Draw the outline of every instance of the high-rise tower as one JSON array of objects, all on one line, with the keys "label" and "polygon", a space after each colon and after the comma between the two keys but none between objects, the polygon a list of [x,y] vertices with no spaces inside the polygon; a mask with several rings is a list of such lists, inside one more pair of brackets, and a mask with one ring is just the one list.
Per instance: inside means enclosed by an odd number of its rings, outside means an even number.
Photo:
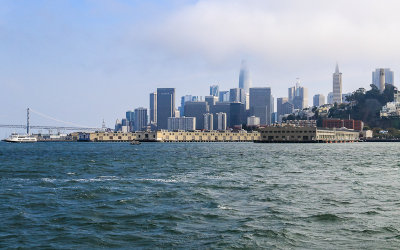
[{"label": "high-rise tower", "polygon": [[146,130],[147,122],[148,119],[147,114],[147,110],[146,108],[140,107],[141,108],[136,108],[134,111],[135,116],[134,131],[137,131]]},{"label": "high-rise tower", "polygon": [[150,123],[155,124],[157,123],[157,92],[152,92],[154,93],[150,93]]},{"label": "high-rise tower", "polygon": [[288,101],[293,104],[295,109],[303,109],[307,107],[308,107],[308,91],[306,87],[301,87],[300,84],[300,80],[298,77],[296,80],[296,84],[295,86],[288,89]]},{"label": "high-rise tower", "polygon": [[252,115],[260,118],[260,124],[263,125],[267,125],[271,124],[271,114],[273,113],[272,100],[271,89],[268,87],[261,87],[259,88],[250,88],[250,104],[249,102],[250,110],[250,115]]},{"label": "high-rise tower", "polygon": [[175,88],[158,88],[157,91],[157,102],[156,106],[157,122],[157,129],[167,129],[168,127],[168,118],[171,117],[175,117]]},{"label": "high-rise tower", "polygon": [[250,74],[248,69],[247,64],[245,60],[242,60],[241,65],[240,73],[239,78],[239,88],[244,89],[247,94],[249,93],[249,88],[251,88],[251,81]]},{"label": "high-rise tower", "polygon": [[342,73],[339,72],[339,68],[337,63],[336,66],[335,73],[333,73],[333,103],[338,103],[338,104],[342,103]]}]

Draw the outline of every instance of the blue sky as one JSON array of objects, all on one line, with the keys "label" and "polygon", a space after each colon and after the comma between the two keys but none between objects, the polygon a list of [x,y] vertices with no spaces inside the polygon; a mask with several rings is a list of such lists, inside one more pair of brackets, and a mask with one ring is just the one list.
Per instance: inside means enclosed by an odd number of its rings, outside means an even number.
[{"label": "blue sky", "polygon": [[[210,84],[219,84],[222,90],[237,86],[241,58],[247,60],[254,86],[271,86],[274,97],[287,96],[287,88],[293,85],[298,76],[304,85],[309,88],[309,103],[315,93],[327,94],[332,89],[332,74],[337,60],[343,76],[343,92],[349,92],[361,87],[368,87],[371,81],[371,73],[375,67],[391,67],[395,72],[395,83],[399,80],[400,37],[398,33],[400,18],[396,11],[400,4],[391,0],[380,1],[342,0],[334,1],[292,0],[274,1],[254,0],[242,1],[230,0],[168,1],[108,1],[104,0],[80,1],[1,0],[0,23],[0,124],[23,124],[25,120],[25,108],[29,107],[56,118],[88,126],[100,126],[103,117],[109,127],[113,127],[115,120],[124,116],[125,111],[141,106],[148,107],[148,94],[158,87],[177,87],[177,97],[187,94],[207,96]],[[63,125],[32,115],[32,124],[44,124]]]}]

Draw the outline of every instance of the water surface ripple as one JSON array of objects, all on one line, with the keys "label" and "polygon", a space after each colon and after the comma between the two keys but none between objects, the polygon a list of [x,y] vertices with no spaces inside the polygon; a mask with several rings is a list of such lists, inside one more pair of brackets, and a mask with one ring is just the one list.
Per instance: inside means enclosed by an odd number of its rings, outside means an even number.
[{"label": "water surface ripple", "polygon": [[383,249],[397,249],[400,245],[400,161],[398,157],[400,143],[308,144],[199,143],[170,144],[166,143],[151,143],[134,146],[124,143],[58,143],[14,144],[0,143],[0,248],[203,248],[263,248],[352,249],[356,248]]}]

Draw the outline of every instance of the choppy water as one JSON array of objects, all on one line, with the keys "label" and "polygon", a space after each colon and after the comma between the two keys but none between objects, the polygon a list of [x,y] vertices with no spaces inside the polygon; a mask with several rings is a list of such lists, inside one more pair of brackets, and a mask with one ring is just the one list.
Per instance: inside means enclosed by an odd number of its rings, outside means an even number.
[{"label": "choppy water", "polygon": [[305,248],[332,249],[355,248],[398,248],[400,244],[400,162],[399,157],[400,143],[308,144],[192,143],[185,144],[151,143],[135,146],[123,143],[55,143],[17,144],[0,143],[0,248],[179,248]]}]

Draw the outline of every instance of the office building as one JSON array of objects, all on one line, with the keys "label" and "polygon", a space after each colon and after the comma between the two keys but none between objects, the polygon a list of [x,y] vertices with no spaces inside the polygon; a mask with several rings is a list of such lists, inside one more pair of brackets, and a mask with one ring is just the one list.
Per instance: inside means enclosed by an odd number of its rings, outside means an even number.
[{"label": "office building", "polygon": [[281,105],[282,111],[282,115],[290,114],[294,113],[294,106],[293,104],[289,102],[286,102]]},{"label": "office building", "polygon": [[217,85],[213,85],[211,86],[210,87],[210,95],[212,96],[219,97],[219,86]]},{"label": "office building", "polygon": [[238,88],[234,88],[230,89],[230,97],[229,101],[232,102],[239,102],[243,104],[247,103],[246,102],[246,93],[244,89]]},{"label": "office building", "polygon": [[247,118],[247,126],[260,126],[260,117],[252,116],[248,117]]},{"label": "office building", "polygon": [[194,117],[169,117],[168,120],[168,130],[171,131],[182,130],[187,131],[191,131],[196,130],[196,118]]},{"label": "office building", "polygon": [[288,98],[286,97],[280,97],[282,98],[277,98],[277,122],[281,122],[281,117],[286,113],[283,113],[283,107],[282,105],[287,102],[288,102]]},{"label": "office building", "polygon": [[209,106],[210,108],[216,104],[217,101],[218,103],[218,97],[214,96],[207,96],[206,95],[205,100]]},{"label": "office building", "polygon": [[277,112],[273,112],[271,115],[271,124],[275,124],[278,123],[278,119]]},{"label": "office building", "polygon": [[346,93],[342,94],[342,103],[349,103],[349,101],[347,101],[347,97],[349,97],[354,93],[349,92],[351,93]]},{"label": "office building", "polygon": [[126,118],[128,125],[128,131],[131,132],[134,130],[134,121],[135,117],[134,116],[134,112],[132,111],[126,111]]},{"label": "office building", "polygon": [[[373,72],[372,73],[372,84],[373,84],[382,92],[383,92],[385,83],[386,84],[389,84],[394,85],[394,72],[389,69],[391,68],[378,68]],[[382,84],[383,81],[383,85]]]},{"label": "office building", "polygon": [[229,127],[234,128],[242,127],[243,124],[246,123],[246,115],[245,104],[236,102],[237,103],[230,103],[230,115],[229,120],[230,122]]},{"label": "office building", "polygon": [[271,90],[269,87],[264,87],[262,88],[250,88],[250,106],[249,104],[250,111],[250,115],[257,117],[260,119],[260,124],[263,125],[267,125],[271,124],[271,115],[273,112],[273,107],[270,106],[273,104]]},{"label": "office building", "polygon": [[197,101],[197,97],[196,96],[188,95],[184,95],[186,96],[182,96],[181,98],[179,110],[180,112],[180,116],[185,116],[184,110],[184,106],[186,102],[191,101]]},{"label": "office building", "polygon": [[221,131],[225,131],[227,128],[227,114],[222,112],[216,113],[217,115],[217,129]]},{"label": "office building", "polygon": [[249,93],[249,87],[250,89],[252,84],[251,82],[250,73],[245,60],[243,60],[242,59],[241,66],[239,77],[239,88],[244,90],[247,93]]},{"label": "office building", "polygon": [[202,102],[198,101],[199,102],[187,102],[186,101],[184,111],[185,109],[185,116],[190,117],[195,117],[196,119],[196,129],[204,129],[204,115],[205,113],[209,113],[209,107],[207,102],[203,101]]},{"label": "office building", "polygon": [[338,103],[338,104],[342,103],[342,73],[339,72],[339,69],[338,64],[336,64],[335,73],[333,73],[333,103]]},{"label": "office building", "polygon": [[168,119],[169,117],[173,117],[176,115],[174,114],[175,108],[175,88],[158,88],[157,91],[157,106],[156,104],[157,110],[157,127],[159,130],[162,129],[167,129],[168,125]]},{"label": "office building", "polygon": [[128,128],[128,123],[127,119],[123,118],[121,121],[121,131],[124,133],[128,132],[129,126]]},{"label": "office building", "polygon": [[329,92],[327,98],[327,103],[330,104],[334,104],[333,99],[333,92]]},{"label": "office building", "polygon": [[219,94],[219,102],[229,102],[230,96],[230,91],[220,91]]},{"label": "office building", "polygon": [[118,119],[117,118],[115,125],[114,131],[121,131],[122,129],[122,124],[120,120]]},{"label": "office building", "polygon": [[288,89],[288,96],[289,102],[293,104],[295,109],[303,109],[307,107],[308,107],[308,92],[306,87],[301,87],[299,78],[297,78],[296,84],[295,86]]},{"label": "office building", "polygon": [[324,95],[320,94],[316,94],[315,96],[314,94],[313,101],[313,106],[317,107],[321,106],[325,104],[325,99]]},{"label": "office building", "polygon": [[150,93],[150,103],[149,108],[150,108],[149,112],[150,120],[150,124],[155,125],[156,125],[157,121],[157,92],[153,92],[155,93]]},{"label": "office building", "polygon": [[[225,123],[225,127],[228,127],[230,123],[230,103],[228,102],[218,102],[212,107],[210,107],[210,113],[212,113],[214,117],[217,117],[217,114],[220,113],[224,113],[225,115],[226,122]],[[218,128],[218,119],[214,119],[214,128]]]},{"label": "office building", "polygon": [[134,130],[137,131],[141,131],[146,130],[148,117],[147,116],[147,108],[140,107],[135,109],[135,117]]},{"label": "office building", "polygon": [[213,114],[209,113],[205,113],[204,116],[204,130],[208,130],[209,131],[213,130],[213,122],[214,124],[213,118]]}]

